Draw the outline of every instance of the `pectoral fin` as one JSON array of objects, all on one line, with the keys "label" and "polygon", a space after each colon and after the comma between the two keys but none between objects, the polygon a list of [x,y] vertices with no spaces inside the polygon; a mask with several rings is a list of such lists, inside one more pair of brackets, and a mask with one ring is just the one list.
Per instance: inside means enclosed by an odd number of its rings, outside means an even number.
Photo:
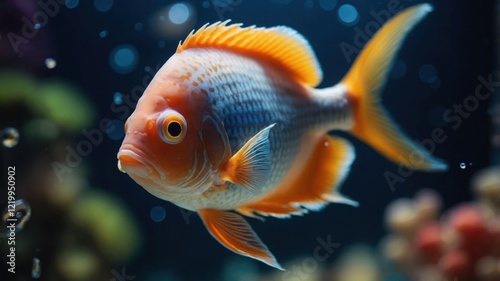
[{"label": "pectoral fin", "polygon": [[[355,157],[354,149],[349,142],[340,138],[331,136],[324,136],[317,139],[315,144],[310,144],[309,140],[303,145],[314,145],[312,151],[306,154],[300,153],[290,171],[285,177],[284,181],[277,186],[271,191],[251,202],[245,204],[236,209],[239,213],[249,216],[255,216],[255,214],[283,218],[289,217],[292,215],[300,215],[305,213],[309,210],[318,210],[325,206],[331,202],[348,204],[356,207],[358,203],[344,196],[340,192],[340,185],[344,180],[350,168],[351,163]],[[300,165],[300,169],[293,168]]]},{"label": "pectoral fin", "polygon": [[272,124],[262,130],[254,136],[234,155],[225,163],[221,165],[220,171],[222,180],[226,180],[244,188],[254,194],[259,194],[262,187],[268,179],[270,173],[271,161],[269,135],[270,130],[276,124]]},{"label": "pectoral fin", "polygon": [[212,236],[227,248],[238,254],[256,259],[280,270],[284,270],[280,265],[264,243],[259,238],[248,223],[239,215],[231,212],[212,209],[201,209],[199,213],[205,225]]}]

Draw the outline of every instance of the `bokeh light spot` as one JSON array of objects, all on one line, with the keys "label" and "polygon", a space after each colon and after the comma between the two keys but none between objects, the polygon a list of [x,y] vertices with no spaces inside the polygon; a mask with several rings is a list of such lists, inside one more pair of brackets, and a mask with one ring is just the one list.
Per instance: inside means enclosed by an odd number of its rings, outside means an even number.
[{"label": "bokeh light spot", "polygon": [[106,12],[108,11],[112,8],[114,0],[94,0],[94,7],[100,12]]},{"label": "bokeh light spot", "polygon": [[123,100],[122,99],[122,93],[120,92],[115,92],[113,96],[113,102],[117,105],[118,105],[122,104]]},{"label": "bokeh light spot", "polygon": [[66,0],[65,3],[66,7],[70,9],[76,8],[78,6],[79,2],[79,0]]},{"label": "bokeh light spot", "polygon": [[156,206],[150,209],[150,216],[153,221],[155,222],[159,222],[163,221],[166,217],[166,212],[164,208],[160,206]]},{"label": "bokeh light spot", "polygon": [[205,1],[202,3],[202,7],[206,9],[210,7],[210,2],[209,1]]},{"label": "bokeh light spot", "polygon": [[391,78],[398,79],[404,77],[407,71],[407,67],[406,63],[398,59],[398,60],[395,61],[390,74]]},{"label": "bokeh light spot", "polygon": [[107,30],[103,30],[99,33],[99,37],[102,38],[103,38],[107,37],[108,33],[108,31]]},{"label": "bokeh light spot", "polygon": [[180,24],[184,24],[190,17],[190,13],[191,13],[189,8],[186,4],[182,3],[178,3],[171,6],[168,12],[168,15],[169,19],[172,23],[180,25]]},{"label": "bokeh light spot", "polygon": [[304,8],[307,9],[312,9],[314,5],[313,1],[311,0],[306,0],[304,3]]},{"label": "bokeh light spot", "polygon": [[0,133],[0,138],[4,147],[11,148],[17,145],[18,144],[20,135],[17,129],[12,127],[10,127],[3,129]]},{"label": "bokeh light spot", "polygon": [[422,65],[419,70],[419,76],[422,81],[430,84],[431,83],[438,79],[437,70],[434,65],[428,64],[424,64],[426,65]]},{"label": "bokeh light spot", "polygon": [[320,7],[324,10],[326,11],[330,11],[334,9],[337,4],[337,0],[320,0],[319,3]]},{"label": "bokeh light spot", "polygon": [[139,31],[143,29],[143,24],[141,23],[136,23],[134,27],[136,31]]},{"label": "bokeh light spot", "polygon": [[353,5],[347,4],[343,4],[345,5],[340,6],[338,12],[338,16],[342,23],[349,25],[355,24],[359,18],[359,15],[357,10]]},{"label": "bokeh light spot", "polygon": [[123,139],[124,135],[124,122],[120,120],[114,120],[110,122],[106,128],[106,133],[111,140],[115,140],[115,141]]},{"label": "bokeh light spot", "polygon": [[45,60],[45,64],[48,69],[52,69],[56,67],[57,65],[57,61],[52,58],[48,58],[46,59]]},{"label": "bokeh light spot", "polygon": [[126,74],[132,72],[135,68],[138,62],[138,53],[136,49],[131,45],[119,45],[111,52],[109,61],[112,68],[115,72],[122,74]]}]

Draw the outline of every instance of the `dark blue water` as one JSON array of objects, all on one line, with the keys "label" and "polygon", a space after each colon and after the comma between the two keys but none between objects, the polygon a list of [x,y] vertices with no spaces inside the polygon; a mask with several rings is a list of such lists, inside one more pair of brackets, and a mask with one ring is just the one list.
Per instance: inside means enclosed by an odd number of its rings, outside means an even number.
[{"label": "dark blue water", "polygon": [[[119,280],[114,274],[123,269],[137,280],[237,280],[223,277],[230,261],[239,257],[223,247],[211,237],[196,214],[184,212],[174,205],[150,195],[116,167],[116,155],[123,136],[122,125],[134,107],[136,100],[154,73],[175,51],[178,44],[191,30],[206,24],[229,19],[249,25],[266,26],[284,25],[294,28],[308,39],[322,66],[324,77],[321,87],[331,86],[341,80],[366,40],[394,12],[421,2],[408,0],[374,1],[277,0],[265,1],[235,0],[199,1],[67,1],[65,5],[56,2],[37,20],[42,24],[34,29],[33,15],[44,9],[34,1],[4,1],[0,2],[0,71],[8,69],[22,71],[37,81],[64,81],[76,87],[94,110],[94,119],[76,130],[60,129],[58,136],[48,140],[28,141],[24,127],[30,120],[41,117],[40,113],[23,103],[2,100],[0,104],[1,128],[9,126],[21,129],[21,142],[15,149],[2,148],[3,164],[2,176],[10,164],[18,166],[18,195],[32,202],[32,224],[18,234],[18,273],[13,275],[2,269],[2,280],[30,280],[19,278],[31,275],[31,258],[40,257],[42,269],[40,280],[82,280],[63,277],[57,263],[64,249],[89,249],[98,265],[92,280]],[[488,99],[479,101],[477,106],[468,97],[476,95],[476,88],[493,73],[493,1],[427,1],[434,5],[435,10],[410,33],[401,50],[382,96],[384,105],[404,131],[433,150],[433,155],[447,161],[451,169],[444,173],[430,173],[402,171],[364,144],[348,135],[339,133],[354,143],[357,157],[342,189],[343,193],[360,202],[359,208],[333,204],[321,211],[290,219],[247,220],[283,265],[294,258],[311,256],[320,239],[328,237],[345,248],[360,242],[375,245],[386,232],[383,218],[385,207],[396,198],[409,197],[422,188],[432,188],[442,195],[445,207],[472,199],[469,182],[473,173],[490,164]],[[54,206],[37,187],[50,188],[43,180],[43,174],[32,172],[38,162],[50,173],[54,159],[64,159],[66,145],[74,147],[83,140],[89,140],[82,130],[104,136],[72,171],[64,174],[63,185],[76,174],[83,175],[85,188],[104,192],[118,201],[135,223],[138,236],[137,250],[128,259],[117,262],[107,257],[87,232],[93,221],[82,227],[71,222],[77,199],[68,206]],[[243,259],[256,274],[272,272],[271,268],[259,263]],[[335,261],[341,251],[336,251],[323,263],[326,267]],[[100,120],[112,120],[115,127],[100,127]],[[431,140],[438,132],[445,139],[441,144]],[[0,208],[6,204],[3,190]],[[75,227],[81,235],[73,239]],[[112,235],[118,239],[122,234],[118,231]],[[12,40],[12,32],[21,37]],[[2,247],[2,258],[8,252]]]}]

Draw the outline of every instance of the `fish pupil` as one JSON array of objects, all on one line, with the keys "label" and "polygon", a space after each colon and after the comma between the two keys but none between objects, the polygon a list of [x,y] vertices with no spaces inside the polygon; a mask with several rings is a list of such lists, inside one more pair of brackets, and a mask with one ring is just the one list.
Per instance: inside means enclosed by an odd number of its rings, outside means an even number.
[{"label": "fish pupil", "polygon": [[181,129],[182,131],[181,125],[177,122],[170,122],[167,129],[170,136],[171,135],[173,137],[178,137],[181,133]]}]

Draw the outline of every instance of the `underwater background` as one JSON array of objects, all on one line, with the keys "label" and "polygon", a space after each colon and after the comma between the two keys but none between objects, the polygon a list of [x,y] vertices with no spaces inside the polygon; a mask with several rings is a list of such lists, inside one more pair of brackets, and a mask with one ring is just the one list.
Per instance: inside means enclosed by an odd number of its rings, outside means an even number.
[{"label": "underwater background", "polygon": [[[498,216],[500,197],[500,161],[500,108],[493,104],[500,79],[495,67],[495,46],[499,41],[496,16],[500,11],[493,1],[429,1],[435,8],[409,35],[400,51],[382,95],[383,104],[403,130],[449,164],[449,172],[427,173],[407,170],[391,163],[352,136],[336,132],[354,143],[357,156],[342,189],[343,193],[361,204],[359,208],[332,203],[321,211],[289,219],[266,218],[265,222],[249,219],[252,226],[287,271],[280,272],[257,261],[234,254],[212,238],[197,215],[153,196],[117,169],[117,153],[124,135],[123,125],[150,80],[190,31],[208,23],[230,19],[234,22],[265,27],[285,25],[295,29],[309,41],[323,69],[324,79],[320,87],[332,86],[342,78],[365,43],[387,19],[403,9],[424,2],[408,0],[371,1],[310,0],[115,1],[111,0],[0,0],[0,127],[2,131],[0,209],[4,210],[0,249],[1,255],[0,280],[246,280],[338,280],[347,281],[392,280],[500,280],[500,222]],[[20,222],[15,233],[15,273],[9,272],[11,247],[8,237],[9,189],[15,188],[16,216]],[[10,184],[9,167],[15,167],[15,184]]]}]

